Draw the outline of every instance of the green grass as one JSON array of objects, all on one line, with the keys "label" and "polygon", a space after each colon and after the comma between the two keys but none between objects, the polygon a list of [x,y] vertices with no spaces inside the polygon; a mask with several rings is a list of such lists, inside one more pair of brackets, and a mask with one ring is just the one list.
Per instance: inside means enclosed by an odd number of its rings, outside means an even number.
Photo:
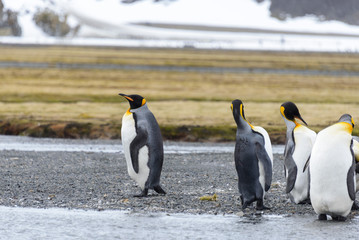
[{"label": "green grass", "polygon": [[42,69],[0,69],[0,102],[76,102],[80,101],[99,102],[118,102],[117,94],[121,92],[130,93],[139,92],[149,100],[162,101],[166,100],[227,101],[237,98],[252,102],[282,102],[290,99],[295,102],[318,103],[359,103],[357,91],[359,87],[359,77],[353,76],[338,77],[334,76],[318,76],[271,74],[241,74],[225,73],[221,74],[211,73],[179,72],[140,71],[102,70],[74,70]]},{"label": "green grass", "polygon": [[[219,73],[156,71],[83,69],[36,69],[0,68],[0,119],[5,123],[16,123],[18,128],[29,126],[22,134],[41,136],[54,134],[53,126],[57,129],[69,123],[78,123],[74,129],[79,132],[74,136],[118,138],[122,114],[128,109],[128,102],[118,96],[119,92],[141,94],[148,100],[148,104],[161,126],[163,134],[167,139],[183,139],[197,141],[210,141],[233,140],[235,126],[230,108],[231,100],[238,98],[244,102],[247,119],[255,125],[263,126],[269,131],[272,138],[282,142],[285,126],[278,109],[283,101],[292,101],[296,103],[309,126],[317,131],[333,123],[344,113],[350,113],[355,121],[359,122],[359,76],[309,75],[250,73]],[[48,47],[1,47],[0,61],[66,63],[134,64],[158,65],[231,67],[250,68],[301,69],[324,70],[359,71],[359,54],[257,52],[253,51],[225,51],[191,50],[110,48]],[[59,136],[70,136],[62,131]],[[358,130],[354,129],[354,134],[358,135]],[[42,126],[41,130],[35,126]]]}]

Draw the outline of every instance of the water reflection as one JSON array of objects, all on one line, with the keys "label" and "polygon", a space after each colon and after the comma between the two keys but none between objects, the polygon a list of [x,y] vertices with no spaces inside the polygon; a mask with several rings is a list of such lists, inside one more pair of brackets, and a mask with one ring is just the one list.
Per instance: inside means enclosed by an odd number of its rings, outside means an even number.
[{"label": "water reflection", "polygon": [[359,233],[359,218],[355,217],[344,222],[326,221],[318,221],[314,215],[295,215],[285,216],[258,214],[247,214],[243,216],[231,215],[212,215],[204,214],[200,215],[184,214],[152,213],[135,213],[120,211],[93,211],[58,209],[44,209],[0,207],[0,230],[2,239],[39,239],[39,235],[43,239],[71,239],[75,238],[86,239],[113,239],[117,238],[134,239],[153,237],[157,239],[203,239],[207,238],[224,239],[339,239],[347,238],[356,239]]}]

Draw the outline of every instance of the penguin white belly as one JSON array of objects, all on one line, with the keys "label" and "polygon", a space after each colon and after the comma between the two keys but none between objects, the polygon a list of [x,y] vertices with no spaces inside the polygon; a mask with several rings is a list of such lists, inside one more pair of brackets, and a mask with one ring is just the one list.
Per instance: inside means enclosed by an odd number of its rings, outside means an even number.
[{"label": "penguin white belly", "polygon": [[353,202],[349,196],[347,184],[347,177],[348,171],[352,164],[352,158],[349,148],[348,139],[338,138],[344,141],[333,141],[332,136],[324,135],[319,137],[318,133],[317,143],[319,139],[320,144],[315,144],[313,148],[310,164],[311,179],[310,182],[310,194],[312,206],[317,214],[334,214],[342,216],[347,216],[351,209]]},{"label": "penguin white belly", "polygon": [[263,135],[265,144],[265,149],[267,153],[271,160],[273,166],[273,158],[272,147],[271,143],[270,138],[267,132],[263,127],[257,126],[253,126],[253,130],[254,130]]},{"label": "penguin white belly", "polygon": [[126,113],[123,117],[122,122],[121,135],[123,148],[127,165],[128,175],[139,185],[141,189],[144,189],[147,180],[149,175],[150,170],[147,164],[149,159],[148,148],[147,146],[143,146],[139,151],[138,162],[139,160],[139,170],[137,174],[134,169],[132,164],[131,157],[130,145],[136,136],[135,122],[132,114]]},{"label": "penguin white belly", "polygon": [[[273,158],[271,142],[268,134],[266,130],[263,128],[259,126],[253,126],[253,130],[259,133],[264,137],[265,149],[271,161],[273,167]],[[258,163],[259,169],[259,181],[262,187],[264,193],[263,195],[264,197],[266,193],[265,190],[265,170],[263,165],[260,160]]]},{"label": "penguin white belly", "polygon": [[293,189],[290,193],[295,203],[299,203],[303,201],[308,198],[309,188],[309,172],[308,168],[303,172],[304,167],[311,153],[312,148],[317,134],[313,131],[301,125],[295,128],[294,134],[295,148],[292,156],[295,163],[297,167],[297,172],[295,184]]},{"label": "penguin white belly", "polygon": [[[352,147],[353,151],[356,161],[357,164],[359,161],[359,142],[354,139],[353,140],[353,145]],[[356,174],[356,192],[358,192],[359,190],[359,174]]]},{"label": "penguin white belly", "polygon": [[141,188],[142,189],[146,188],[145,187],[145,184],[148,178],[150,171],[149,166],[148,168],[149,153],[148,148],[146,145],[139,150],[139,155],[138,160],[139,158],[139,171],[137,175],[137,173],[133,171],[130,175],[138,184]]},{"label": "penguin white belly", "polygon": [[265,190],[265,172],[264,167],[261,161],[258,161],[259,169],[259,181],[263,190],[263,195],[264,197],[266,193]]},{"label": "penguin white belly", "polygon": [[353,147],[352,145],[353,152],[357,162],[359,162],[359,142],[357,140],[353,139]]},{"label": "penguin white belly", "polygon": [[290,193],[295,203],[299,203],[303,201],[308,197],[309,187],[309,178],[308,169],[306,169],[303,173],[302,169],[303,169],[305,164],[304,159],[308,159],[309,155],[306,155],[302,153],[300,148],[296,148],[293,154],[293,158],[297,166],[297,173],[294,187]]}]

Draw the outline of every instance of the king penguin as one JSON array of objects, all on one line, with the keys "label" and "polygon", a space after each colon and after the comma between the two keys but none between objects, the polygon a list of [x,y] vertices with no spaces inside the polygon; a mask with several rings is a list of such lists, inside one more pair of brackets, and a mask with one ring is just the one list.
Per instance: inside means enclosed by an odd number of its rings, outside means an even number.
[{"label": "king penguin", "polygon": [[162,169],[164,152],[163,151],[163,141],[159,126],[154,116],[148,107],[146,101],[142,96],[136,95],[127,95],[120,93],[121,96],[128,100],[130,107],[124,115],[122,119],[121,135],[124,152],[127,164],[128,175],[139,185],[142,190],[141,195],[134,195],[137,197],[147,196],[149,188],[160,194],[167,194],[160,185],[160,177]]},{"label": "king penguin", "polygon": [[232,102],[231,107],[234,119],[237,125],[236,140],[234,156],[236,170],[238,175],[238,186],[242,207],[244,210],[247,206],[256,201],[256,208],[259,210],[268,209],[263,203],[265,192],[269,191],[272,179],[272,173],[273,157],[270,139],[268,134],[264,128],[251,125],[246,119],[244,113],[244,107],[242,101],[237,99]]},{"label": "king penguin", "polygon": [[[358,192],[359,190],[359,137],[355,136],[353,136],[353,143],[352,147],[356,162],[356,192]],[[359,210],[359,207],[358,208]]]},{"label": "king penguin", "polygon": [[[355,173],[356,183],[356,192],[358,192],[359,190],[359,137],[355,136],[353,136],[353,140],[352,149],[355,157],[356,163]],[[353,204],[352,210],[359,210],[359,206],[357,202],[355,200]]]},{"label": "king penguin", "polygon": [[309,170],[307,169],[303,172],[302,170],[310,156],[313,145],[316,137],[316,133],[307,127],[302,125],[295,120],[300,119],[306,126],[307,124],[301,116],[297,107],[293,102],[284,102],[280,108],[280,112],[284,120],[287,127],[285,148],[284,155],[284,165],[286,181],[286,192],[291,200],[293,202],[297,204],[309,201]]},{"label": "king penguin", "polygon": [[355,159],[352,147],[353,142],[351,134],[354,126],[354,122],[352,118],[349,114],[345,114],[340,117],[338,122],[324,129],[319,132],[313,147],[309,163],[310,173],[310,194],[311,202],[315,212],[319,215],[319,220],[326,220],[329,214],[333,220],[344,221],[351,210],[355,197],[356,182],[355,181]]}]

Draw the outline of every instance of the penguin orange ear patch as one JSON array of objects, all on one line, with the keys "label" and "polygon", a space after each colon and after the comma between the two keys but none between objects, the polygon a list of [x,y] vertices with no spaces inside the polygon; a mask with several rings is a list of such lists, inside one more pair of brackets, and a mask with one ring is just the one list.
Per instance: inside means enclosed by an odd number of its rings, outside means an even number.
[{"label": "penguin orange ear patch", "polygon": [[240,115],[241,115],[244,120],[245,118],[243,112],[243,104],[241,104],[240,107]]},{"label": "penguin orange ear patch", "polygon": [[281,114],[285,117],[284,110],[286,109],[282,106],[281,105],[280,110]]},{"label": "penguin orange ear patch", "polygon": [[143,97],[142,101],[142,105],[141,106],[145,105],[146,101]]}]

